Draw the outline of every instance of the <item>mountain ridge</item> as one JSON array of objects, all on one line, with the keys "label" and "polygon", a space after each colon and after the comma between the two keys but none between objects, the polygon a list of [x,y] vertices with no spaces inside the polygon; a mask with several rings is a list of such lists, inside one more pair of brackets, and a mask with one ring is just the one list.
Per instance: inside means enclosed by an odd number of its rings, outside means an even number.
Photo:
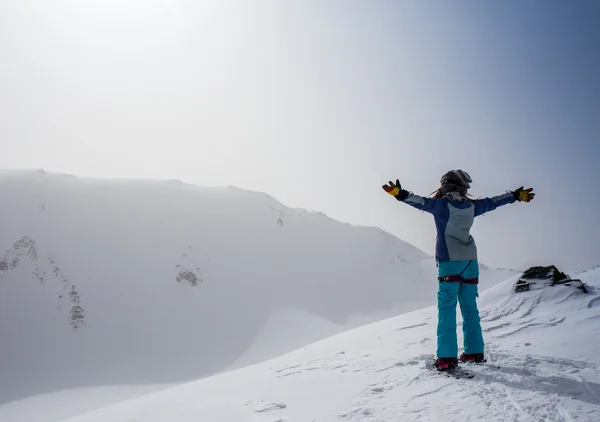
[{"label": "mountain ridge", "polygon": [[[272,357],[272,351],[252,348],[259,336],[281,354],[335,333],[432,304],[436,296],[435,265],[431,256],[379,228],[352,226],[315,212],[302,212],[287,207],[266,194],[226,187],[206,187],[163,181],[100,180],[33,171],[0,171],[0,215],[0,256],[4,256],[0,270],[0,334],[5,340],[0,345],[0,370],[6,381],[0,387],[0,403],[60,390],[90,386],[167,384],[193,380]],[[491,286],[513,272],[483,270],[482,287]],[[283,339],[277,317],[286,318],[288,331],[299,336]],[[35,245],[36,260],[28,256],[26,244]],[[18,264],[11,269],[10,263],[17,251],[22,254]]]}]

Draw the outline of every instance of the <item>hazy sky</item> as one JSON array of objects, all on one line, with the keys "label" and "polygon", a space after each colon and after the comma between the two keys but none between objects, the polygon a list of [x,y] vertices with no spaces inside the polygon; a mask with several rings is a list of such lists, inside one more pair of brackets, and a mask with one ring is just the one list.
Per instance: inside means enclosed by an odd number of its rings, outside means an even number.
[{"label": "hazy sky", "polygon": [[537,195],[533,203],[509,205],[478,219],[473,231],[482,262],[495,266],[519,267],[554,263],[570,271],[600,264],[599,192],[600,178],[600,1],[459,1],[255,0],[251,1],[141,0],[0,0],[0,168],[37,168],[81,176],[178,179],[199,185],[231,185],[267,192],[288,206],[318,210],[344,222],[380,227],[432,254],[435,234],[433,219],[387,196],[380,185],[399,177],[405,188],[426,196],[437,188],[441,174],[452,168],[466,169],[474,179],[471,192],[477,196],[491,196],[526,185],[534,187]]}]

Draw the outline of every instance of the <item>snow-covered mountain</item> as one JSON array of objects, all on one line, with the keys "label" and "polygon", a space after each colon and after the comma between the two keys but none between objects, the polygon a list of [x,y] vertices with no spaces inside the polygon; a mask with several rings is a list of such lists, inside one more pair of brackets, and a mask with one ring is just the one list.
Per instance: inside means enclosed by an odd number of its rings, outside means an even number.
[{"label": "snow-covered mountain", "polygon": [[481,311],[488,361],[485,365],[473,365],[468,368],[475,374],[474,378],[457,380],[425,368],[435,344],[436,309],[431,307],[345,332],[269,361],[201,380],[74,417],[64,422],[164,422],[168,421],[189,422],[205,421],[220,422],[242,421],[246,422],[307,421],[319,422],[348,421],[443,421],[592,422],[600,420],[600,358],[596,334],[600,328],[600,269],[580,274],[591,293],[585,294],[576,288],[562,285],[515,293],[513,289],[516,276],[481,294]]},{"label": "snow-covered mountain", "polygon": [[[192,186],[176,181],[118,181],[86,179],[40,171],[5,171],[0,173],[0,314],[0,404],[39,394],[51,393],[65,389],[139,385],[142,393],[151,386],[189,381],[271,358],[347,329],[433,304],[436,290],[435,267],[429,255],[379,229],[352,226],[332,220],[323,214],[288,208],[268,195],[234,188]],[[489,286],[513,273],[489,269],[481,278]]]}]

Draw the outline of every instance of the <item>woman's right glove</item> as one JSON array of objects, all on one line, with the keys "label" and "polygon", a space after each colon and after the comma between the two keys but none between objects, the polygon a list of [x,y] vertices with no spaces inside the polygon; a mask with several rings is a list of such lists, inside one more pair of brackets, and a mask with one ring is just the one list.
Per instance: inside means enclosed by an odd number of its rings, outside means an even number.
[{"label": "woman's right glove", "polygon": [[513,193],[515,200],[526,202],[529,202],[534,199],[535,195],[536,194],[532,192],[533,188],[523,189],[523,186],[512,192]]}]

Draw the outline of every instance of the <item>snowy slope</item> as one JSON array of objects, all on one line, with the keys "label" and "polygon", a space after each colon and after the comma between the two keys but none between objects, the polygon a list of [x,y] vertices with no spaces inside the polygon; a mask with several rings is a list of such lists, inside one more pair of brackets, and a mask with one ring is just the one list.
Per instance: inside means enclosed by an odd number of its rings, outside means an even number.
[{"label": "snowy slope", "polygon": [[481,294],[481,312],[489,362],[483,366],[471,366],[475,379],[455,380],[424,369],[425,360],[435,347],[435,308],[428,308],[348,331],[270,361],[170,389],[73,418],[67,422],[169,422],[207,422],[344,421],[600,421],[600,362],[598,333],[600,329],[600,268],[580,275],[592,292],[587,295],[571,287],[559,286],[519,293],[512,292],[515,277]]},{"label": "snowy slope", "polygon": [[[435,297],[435,267],[429,255],[376,228],[355,227],[332,220],[323,214],[288,208],[267,195],[234,188],[190,186],[177,181],[119,181],[84,179],[39,171],[0,171],[0,312],[0,404],[40,394],[52,394],[52,403],[60,402],[60,390],[79,389],[77,394],[100,398],[91,409],[166,385],[192,380],[268,359],[344,330],[433,304]],[[513,273],[490,269],[481,279],[489,286]],[[68,416],[69,402],[61,416]],[[106,393],[97,396],[95,387]]]}]

